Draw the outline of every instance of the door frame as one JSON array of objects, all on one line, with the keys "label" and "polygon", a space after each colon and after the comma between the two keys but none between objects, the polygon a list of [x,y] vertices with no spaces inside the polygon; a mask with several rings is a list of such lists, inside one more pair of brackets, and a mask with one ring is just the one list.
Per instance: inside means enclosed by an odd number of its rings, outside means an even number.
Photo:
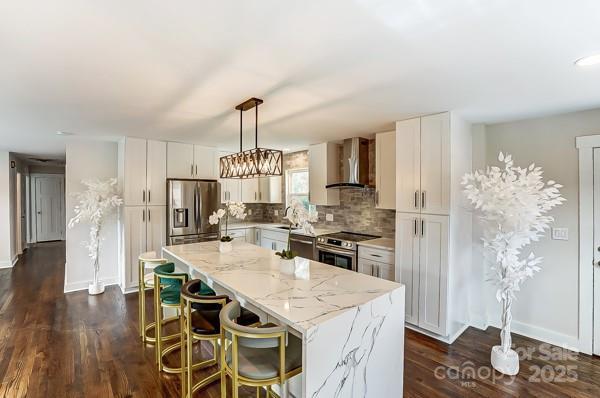
[{"label": "door frame", "polygon": [[61,211],[62,217],[60,217],[61,223],[61,240],[66,240],[66,232],[65,230],[66,226],[65,181],[65,174],[35,173],[34,173],[30,175],[30,190],[31,194],[30,205],[30,211],[31,239],[33,243],[37,243],[37,186],[36,186],[38,178],[47,178],[49,177],[61,179],[62,185],[62,189],[60,190],[61,196]]},{"label": "door frame", "polygon": [[579,157],[579,337],[579,351],[592,355],[594,347],[600,345],[600,341],[594,342],[594,322],[593,318],[594,308],[593,300],[594,296],[594,199],[594,160],[593,156],[594,148],[600,148],[600,135],[576,136],[576,145]]}]

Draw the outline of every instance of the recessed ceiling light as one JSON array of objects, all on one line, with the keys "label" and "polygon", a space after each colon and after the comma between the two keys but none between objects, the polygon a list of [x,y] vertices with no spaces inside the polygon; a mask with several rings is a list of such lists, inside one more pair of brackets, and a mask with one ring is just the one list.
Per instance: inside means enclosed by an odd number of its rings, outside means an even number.
[{"label": "recessed ceiling light", "polygon": [[575,61],[575,65],[580,66],[591,66],[600,64],[600,54],[596,54],[584,57],[583,57]]},{"label": "recessed ceiling light", "polygon": [[56,135],[63,136],[67,136],[74,135],[74,133],[67,132],[63,131],[56,131]]}]

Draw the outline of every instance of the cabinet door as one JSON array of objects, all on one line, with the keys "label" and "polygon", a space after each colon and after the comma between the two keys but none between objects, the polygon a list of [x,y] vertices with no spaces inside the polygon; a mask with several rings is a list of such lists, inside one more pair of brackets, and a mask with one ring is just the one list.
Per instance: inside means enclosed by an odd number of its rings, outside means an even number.
[{"label": "cabinet door", "polygon": [[254,228],[247,228],[245,234],[245,242],[247,243],[256,244],[256,229]]},{"label": "cabinet door", "polygon": [[194,177],[194,146],[190,144],[186,144],[173,142],[167,142],[167,174],[168,178],[190,179]]},{"label": "cabinet door", "polygon": [[374,275],[374,271],[373,262],[365,259],[360,258],[358,259],[357,268],[357,272],[371,276],[373,276]]},{"label": "cabinet door", "polygon": [[447,297],[448,243],[448,216],[422,215],[420,228],[419,285],[419,327],[444,336],[446,335]]},{"label": "cabinet door", "polygon": [[147,246],[147,251],[154,251],[159,255],[160,255],[162,247],[166,245],[166,206],[147,206],[146,225],[147,236],[146,240]]},{"label": "cabinet door", "polygon": [[395,269],[393,265],[382,263],[378,263],[377,276],[380,278],[392,281],[395,281]]},{"label": "cabinet door", "polygon": [[216,179],[218,176],[215,171],[216,167],[215,157],[217,156],[217,152],[214,148],[210,148],[197,145],[194,145],[194,174],[195,178],[204,179]]},{"label": "cabinet door", "polygon": [[247,203],[257,203],[259,199],[258,200],[259,183],[257,178],[251,178],[247,179],[241,179],[241,196],[242,202]]},{"label": "cabinet door", "polygon": [[146,197],[146,140],[127,137],[125,142],[124,161],[124,184],[123,191],[125,205],[145,205]]},{"label": "cabinet door", "polygon": [[450,124],[449,113],[444,113],[423,117],[421,122],[421,212],[428,214],[437,214],[448,215],[450,202],[449,196],[450,192],[449,186],[450,182]]},{"label": "cabinet door", "polygon": [[258,178],[259,182],[258,201],[261,203],[282,203],[282,176],[274,176],[272,177],[262,177]]},{"label": "cabinet door", "polygon": [[167,146],[166,142],[154,141],[148,140],[147,145],[147,205],[166,205],[166,172]]},{"label": "cabinet door", "polygon": [[328,189],[324,187],[328,184],[339,182],[339,146],[332,143],[323,143],[309,146],[309,203],[317,205],[324,205],[328,206],[339,205],[339,189]]},{"label": "cabinet door", "polygon": [[419,118],[396,122],[396,210],[403,212],[420,212],[420,165],[421,161],[420,154],[420,131],[421,120]]},{"label": "cabinet door", "polygon": [[260,244],[260,246],[267,249],[274,250],[275,245],[275,241],[271,239],[267,238],[262,238]]},{"label": "cabinet door", "polygon": [[125,251],[124,255],[125,259],[125,287],[128,288],[138,286],[138,257],[143,253],[147,251],[146,242],[146,207],[142,206],[126,206],[123,211],[124,219],[124,247]]},{"label": "cabinet door", "polygon": [[405,285],[406,316],[405,317],[407,322],[417,325],[418,321],[419,297],[419,249],[418,226],[418,215],[407,213],[396,213],[395,265],[396,271],[395,273],[396,281]]},{"label": "cabinet door", "polygon": [[396,205],[396,167],[395,163],[396,155],[396,131],[381,133],[376,135],[376,207],[382,209],[395,209]]},{"label": "cabinet door", "polygon": [[274,248],[273,250],[280,252],[286,250],[287,250],[287,242],[284,242],[275,240],[274,243]]},{"label": "cabinet door", "polygon": [[236,202],[240,202],[242,201],[241,194],[241,181],[238,179],[227,179],[228,200]]}]

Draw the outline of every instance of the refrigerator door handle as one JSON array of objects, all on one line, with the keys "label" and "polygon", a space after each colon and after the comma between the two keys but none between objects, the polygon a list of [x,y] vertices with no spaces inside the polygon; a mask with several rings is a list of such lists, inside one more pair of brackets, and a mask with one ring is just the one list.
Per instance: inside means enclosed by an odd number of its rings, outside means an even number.
[{"label": "refrigerator door handle", "polygon": [[198,184],[196,187],[196,191],[198,196],[197,213],[197,218],[196,223],[197,233],[200,233],[201,229],[201,220],[202,214],[201,216],[202,202],[202,195],[200,191],[200,187]]}]

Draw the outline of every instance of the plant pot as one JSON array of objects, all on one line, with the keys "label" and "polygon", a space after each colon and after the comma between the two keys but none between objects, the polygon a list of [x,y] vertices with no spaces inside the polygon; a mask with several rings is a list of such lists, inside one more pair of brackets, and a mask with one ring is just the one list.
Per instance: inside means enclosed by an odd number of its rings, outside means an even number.
[{"label": "plant pot", "polygon": [[228,253],[232,251],[232,241],[225,242],[221,241],[219,241],[219,252],[222,253]]},{"label": "plant pot", "polygon": [[89,295],[96,295],[101,294],[104,292],[105,288],[103,283],[98,281],[97,283],[91,282],[89,283],[88,290]]},{"label": "plant pot", "polygon": [[512,376],[519,374],[519,356],[517,352],[511,349],[504,353],[502,350],[502,346],[497,345],[492,348],[491,357],[491,363],[493,368],[503,374]]},{"label": "plant pot", "polygon": [[280,258],[280,262],[279,267],[280,265],[280,271],[285,274],[288,274],[293,275],[295,272],[296,265],[295,264],[295,258],[290,259],[284,258]]}]

